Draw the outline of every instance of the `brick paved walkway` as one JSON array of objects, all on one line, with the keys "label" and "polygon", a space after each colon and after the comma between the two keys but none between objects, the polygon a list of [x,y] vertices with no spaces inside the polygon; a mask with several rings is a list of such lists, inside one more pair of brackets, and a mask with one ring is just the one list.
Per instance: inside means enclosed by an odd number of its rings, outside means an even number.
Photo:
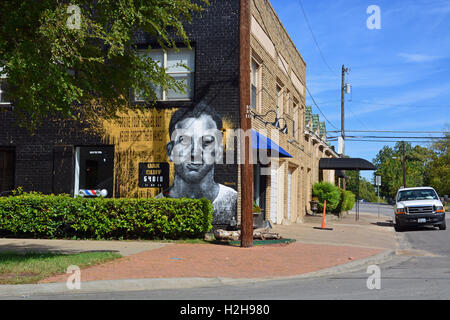
[{"label": "brick paved walkway", "polygon": [[[243,248],[223,245],[201,244],[175,244],[152,250],[142,252],[97,266],[81,269],[81,281],[156,278],[178,278],[191,277],[214,278],[265,278],[291,276],[307,273],[343,264],[354,260],[366,258],[385,251],[383,249],[317,244],[305,244],[296,242],[286,245],[255,246],[251,248]],[[47,278],[40,283],[63,282],[67,281],[67,274]]]}]

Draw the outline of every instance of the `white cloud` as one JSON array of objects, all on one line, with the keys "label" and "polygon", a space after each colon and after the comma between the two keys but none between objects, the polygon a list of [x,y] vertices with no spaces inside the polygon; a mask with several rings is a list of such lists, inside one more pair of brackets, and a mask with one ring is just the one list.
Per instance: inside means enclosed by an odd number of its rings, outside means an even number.
[{"label": "white cloud", "polygon": [[[401,108],[401,109],[395,107],[395,105],[405,105],[414,104],[418,105],[422,101],[424,101],[439,97],[450,92],[450,83],[444,83],[442,85],[420,90],[420,93],[416,90],[408,91],[389,98],[376,100],[372,106],[370,103],[364,103],[363,106],[357,109],[353,107],[354,112],[347,114],[345,119],[348,119],[364,115],[389,110],[389,114],[393,112],[403,112],[408,109]],[[327,117],[331,121],[335,121],[340,119],[340,114],[335,113]],[[359,102],[355,102],[354,105],[357,106]],[[419,120],[423,122],[423,119]]]},{"label": "white cloud", "polygon": [[418,63],[429,62],[441,59],[443,58],[439,56],[437,56],[422,54],[401,53],[400,53],[398,55],[406,60],[406,62]]}]

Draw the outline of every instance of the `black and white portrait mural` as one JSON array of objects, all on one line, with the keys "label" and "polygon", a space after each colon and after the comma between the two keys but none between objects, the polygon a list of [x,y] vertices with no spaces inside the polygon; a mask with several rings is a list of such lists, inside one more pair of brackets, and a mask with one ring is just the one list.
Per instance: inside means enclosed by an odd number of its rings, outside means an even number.
[{"label": "black and white portrait mural", "polygon": [[199,103],[193,108],[180,108],[172,115],[169,126],[170,141],[167,145],[167,152],[170,160],[174,165],[174,175],[173,184],[155,198],[207,198],[212,202],[214,209],[213,224],[230,224],[231,220],[236,219],[238,193],[233,189],[215,181],[215,164],[221,163],[223,155],[222,120],[221,116],[205,103]]}]

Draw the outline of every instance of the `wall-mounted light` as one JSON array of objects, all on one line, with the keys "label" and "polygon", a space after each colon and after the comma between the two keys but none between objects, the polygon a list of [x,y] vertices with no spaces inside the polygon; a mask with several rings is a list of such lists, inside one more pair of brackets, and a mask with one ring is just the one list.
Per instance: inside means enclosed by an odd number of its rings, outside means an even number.
[{"label": "wall-mounted light", "polygon": [[[267,113],[262,115],[258,114],[249,108],[247,108],[248,113],[255,119],[257,118],[263,122],[266,127],[269,123],[270,124],[276,128],[281,132],[284,134],[288,134],[288,129],[286,120],[283,118],[279,118],[277,113],[273,110],[268,111]],[[268,121],[264,119],[266,116],[270,114],[271,113],[275,113],[275,120],[272,122]],[[280,120],[284,120],[285,124],[283,128],[282,128],[280,124]]]},{"label": "wall-mounted light", "polygon": [[289,131],[288,130],[287,121],[283,118],[279,118],[278,121],[280,120],[284,120],[285,124],[285,126],[281,129],[280,130],[282,133],[287,135]]}]

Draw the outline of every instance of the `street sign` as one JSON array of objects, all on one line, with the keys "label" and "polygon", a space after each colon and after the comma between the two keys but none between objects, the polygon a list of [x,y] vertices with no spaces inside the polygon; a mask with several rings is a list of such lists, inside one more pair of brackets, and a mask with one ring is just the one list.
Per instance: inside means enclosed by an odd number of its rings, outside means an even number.
[{"label": "street sign", "polygon": [[376,186],[381,186],[381,176],[376,176]]}]

